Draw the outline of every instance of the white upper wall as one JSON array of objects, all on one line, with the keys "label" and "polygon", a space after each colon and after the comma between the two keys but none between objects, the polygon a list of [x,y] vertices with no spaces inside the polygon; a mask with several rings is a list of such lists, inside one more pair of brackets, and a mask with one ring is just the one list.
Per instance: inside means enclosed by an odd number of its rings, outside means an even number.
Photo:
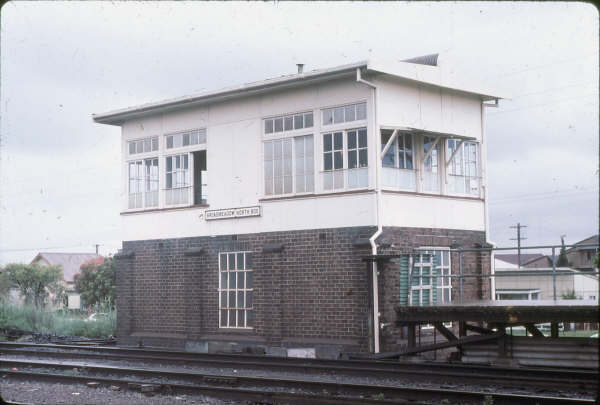
[{"label": "white upper wall", "polygon": [[[122,124],[122,231],[124,240],[134,240],[340,227],[376,225],[375,169],[377,137],[374,119],[371,88],[351,78],[347,78],[295,88],[131,119]],[[480,99],[475,95],[467,95],[378,74],[364,79],[374,81],[378,87],[378,124],[404,126],[463,135],[481,140]],[[294,135],[313,135],[314,148],[315,194],[282,199],[265,198],[263,172],[263,140],[282,138],[276,135],[264,136],[264,118],[313,110],[314,124],[312,128],[294,131]],[[414,194],[384,195],[383,226],[395,226],[485,230],[484,204],[481,199]],[[323,165],[323,134],[333,129],[354,128],[367,127],[368,137],[368,187],[350,193],[319,195]],[[165,210],[165,156],[203,149],[207,150],[208,207],[190,207]],[[128,209],[128,161],[159,156],[159,209],[146,212]],[[364,102],[367,106],[367,121],[322,127],[321,108]],[[205,127],[207,134],[207,144],[167,150],[164,134]],[[203,215],[204,211],[260,205],[262,216],[206,221]],[[159,136],[159,151],[128,155],[128,140]]]}]

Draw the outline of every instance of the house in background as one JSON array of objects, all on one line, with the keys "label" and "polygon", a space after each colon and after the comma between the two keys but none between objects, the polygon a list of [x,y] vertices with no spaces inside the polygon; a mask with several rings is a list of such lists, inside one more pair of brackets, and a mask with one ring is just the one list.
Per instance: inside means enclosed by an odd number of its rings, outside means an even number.
[{"label": "house in background", "polygon": [[[572,268],[582,271],[596,271],[598,270],[594,262],[595,257],[598,251],[599,235],[595,235],[574,244],[579,246],[574,246],[566,250],[567,258]],[[590,247],[584,245],[596,245]]]},{"label": "house in background", "polygon": [[[551,267],[552,265],[551,258],[542,254],[536,253],[523,253],[520,255],[521,267],[527,267],[531,268],[542,267]],[[494,257],[495,258],[494,262],[495,268],[518,268],[519,259],[517,254],[495,254]]]},{"label": "house in background", "polygon": [[63,284],[66,290],[68,298],[67,309],[81,309],[81,304],[80,295],[75,291],[74,278],[75,274],[79,273],[81,265],[90,260],[100,257],[100,256],[94,253],[45,253],[39,252],[31,262],[31,264],[37,263],[42,266],[49,266],[53,265],[60,266],[63,271]]}]

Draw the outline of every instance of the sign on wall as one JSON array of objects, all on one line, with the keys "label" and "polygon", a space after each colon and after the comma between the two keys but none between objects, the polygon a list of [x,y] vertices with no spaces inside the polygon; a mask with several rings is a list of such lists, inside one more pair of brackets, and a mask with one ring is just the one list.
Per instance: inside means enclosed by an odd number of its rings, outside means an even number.
[{"label": "sign on wall", "polygon": [[260,216],[261,214],[260,206],[254,206],[250,207],[246,207],[212,210],[204,210],[204,216],[205,220],[229,219],[234,218],[240,218],[247,217]]}]

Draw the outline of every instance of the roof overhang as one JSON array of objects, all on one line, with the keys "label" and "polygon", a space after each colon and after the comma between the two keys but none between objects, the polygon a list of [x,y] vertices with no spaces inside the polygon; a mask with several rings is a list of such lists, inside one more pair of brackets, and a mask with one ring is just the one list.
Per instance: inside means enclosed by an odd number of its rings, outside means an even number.
[{"label": "roof overhang", "polygon": [[469,84],[460,84],[446,77],[438,67],[405,62],[396,62],[389,64],[371,61],[362,61],[336,67],[279,77],[228,88],[185,96],[177,98],[130,107],[92,115],[94,122],[112,125],[120,125],[128,120],[144,116],[162,113],[178,109],[187,108],[244,97],[319,83],[337,79],[356,76],[356,70],[359,69],[365,74],[371,73],[388,75],[400,79],[407,80],[423,84],[478,96],[483,101],[496,100],[507,97],[493,95],[490,91],[481,90]]},{"label": "roof overhang", "polygon": [[415,134],[433,137],[439,137],[451,139],[458,139],[468,141],[476,141],[477,138],[453,133],[441,132],[411,127],[401,126],[385,125],[381,125],[380,128],[382,130],[396,130],[400,132]]}]

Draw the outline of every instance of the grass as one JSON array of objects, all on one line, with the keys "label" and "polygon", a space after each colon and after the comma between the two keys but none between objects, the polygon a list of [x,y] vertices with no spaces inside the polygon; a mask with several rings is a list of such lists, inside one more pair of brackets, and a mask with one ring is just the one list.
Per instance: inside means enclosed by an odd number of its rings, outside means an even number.
[{"label": "grass", "polygon": [[31,306],[22,306],[12,305],[0,300],[0,329],[7,329],[11,328],[44,333],[52,333],[60,335],[66,335],[87,337],[94,338],[105,338],[115,334],[116,326],[116,310],[112,310],[106,305],[101,305],[94,311],[108,314],[95,321],[86,322],[83,314],[64,311],[57,311],[53,312],[42,309],[37,309]]}]

